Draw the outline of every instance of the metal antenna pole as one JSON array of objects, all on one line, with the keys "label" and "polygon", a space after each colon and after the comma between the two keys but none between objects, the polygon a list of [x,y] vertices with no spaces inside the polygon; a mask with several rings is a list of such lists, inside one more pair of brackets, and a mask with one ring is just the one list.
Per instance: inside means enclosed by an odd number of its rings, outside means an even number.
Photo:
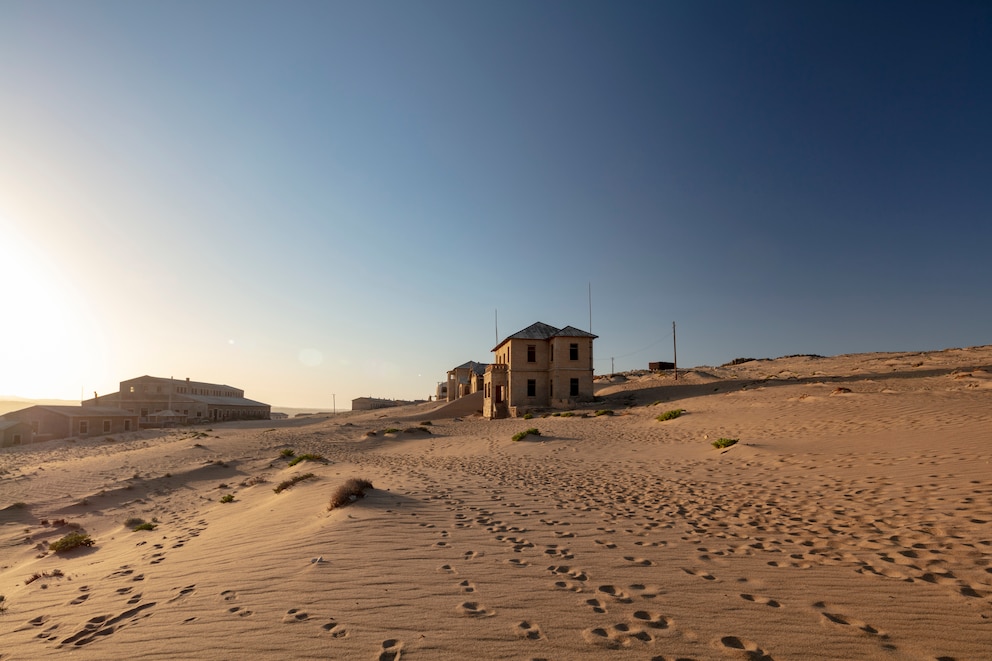
[{"label": "metal antenna pole", "polygon": [[678,378],[677,357],[676,329],[676,325],[674,321],[672,322],[673,332],[673,360],[675,382]]}]

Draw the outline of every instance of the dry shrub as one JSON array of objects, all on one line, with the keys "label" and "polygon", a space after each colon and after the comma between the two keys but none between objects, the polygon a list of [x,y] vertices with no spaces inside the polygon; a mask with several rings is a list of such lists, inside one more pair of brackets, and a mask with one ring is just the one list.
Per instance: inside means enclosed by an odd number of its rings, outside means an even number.
[{"label": "dry shrub", "polygon": [[366,490],[374,488],[372,484],[369,480],[356,478],[351,478],[336,489],[331,498],[328,508],[330,510],[348,505],[365,496]]}]

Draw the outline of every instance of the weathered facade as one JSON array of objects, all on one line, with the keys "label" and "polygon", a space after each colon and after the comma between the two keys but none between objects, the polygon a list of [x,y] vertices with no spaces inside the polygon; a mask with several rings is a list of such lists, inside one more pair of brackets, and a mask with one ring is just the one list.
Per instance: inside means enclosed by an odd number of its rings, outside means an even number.
[{"label": "weathered facade", "polygon": [[[245,398],[243,390],[225,385],[149,376],[148,375],[120,382],[120,392],[95,397],[82,402],[82,406],[117,406],[138,415],[142,426],[157,426],[165,419],[170,424],[189,424],[235,420],[269,419],[271,409],[270,405]],[[170,415],[162,417],[162,412]]]},{"label": "weathered facade", "polygon": [[128,411],[109,406],[55,406],[38,405],[8,413],[3,416],[4,420],[21,422],[29,428],[34,442],[73,437],[86,437],[117,433],[122,433],[137,430],[139,425],[138,416]]},{"label": "weathered facade", "polygon": [[580,402],[593,400],[593,341],[597,336],[571,326],[561,329],[538,322],[506,338],[492,350],[496,354],[494,364],[487,366],[484,377],[484,401],[483,412],[486,418],[515,417],[535,408],[569,408]]},{"label": "weathered facade", "polygon": [[402,403],[395,400],[369,397],[360,397],[352,400],[352,410],[369,410],[399,406]]},{"label": "weathered facade", "polygon": [[0,418],[0,447],[5,447],[26,444],[32,442],[32,434],[30,424],[16,420],[7,420]]},{"label": "weathered facade", "polygon": [[483,389],[485,371],[488,365],[473,361],[469,361],[447,372],[447,401],[450,402]]}]

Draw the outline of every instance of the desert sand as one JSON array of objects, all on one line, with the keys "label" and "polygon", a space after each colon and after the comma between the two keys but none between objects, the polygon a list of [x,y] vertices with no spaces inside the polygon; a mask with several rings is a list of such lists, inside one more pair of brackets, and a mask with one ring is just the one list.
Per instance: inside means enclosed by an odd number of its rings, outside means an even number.
[{"label": "desert sand", "polygon": [[[600,401],[572,415],[491,421],[434,404],[318,418],[156,431],[0,449],[0,659],[236,659],[698,659],[991,659],[992,650],[992,346],[931,352],[785,358],[664,375],[636,375],[597,382]],[[375,488],[348,507],[327,511],[332,491],[351,477],[370,479]],[[84,530],[96,544],[63,554],[47,551],[48,544],[75,530]],[[290,466],[284,451],[325,457]],[[279,483],[310,471],[314,476],[276,494]],[[130,518],[156,523],[154,530],[131,531]],[[515,443],[510,437],[532,426],[541,432]],[[657,415],[680,407],[684,415],[661,423]],[[740,439],[732,448],[715,449],[713,439]]]}]

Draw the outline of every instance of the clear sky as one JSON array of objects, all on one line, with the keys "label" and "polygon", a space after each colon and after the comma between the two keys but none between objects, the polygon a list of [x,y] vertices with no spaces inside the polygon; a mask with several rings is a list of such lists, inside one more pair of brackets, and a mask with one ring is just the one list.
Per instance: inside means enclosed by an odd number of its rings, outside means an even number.
[{"label": "clear sky", "polygon": [[553,1],[171,2],[6,0],[0,4],[0,394],[62,398],[114,392],[119,381],[144,374],[226,383],[275,406],[344,407],[355,396],[426,398],[449,369],[470,359],[489,363],[497,332],[503,337],[537,321],[589,329],[589,283],[598,372],[646,367],[647,361],[672,359],[671,322],[677,322],[679,365],[718,364],[740,356],[934,349],[992,343],[992,4],[985,2],[609,2]]}]

